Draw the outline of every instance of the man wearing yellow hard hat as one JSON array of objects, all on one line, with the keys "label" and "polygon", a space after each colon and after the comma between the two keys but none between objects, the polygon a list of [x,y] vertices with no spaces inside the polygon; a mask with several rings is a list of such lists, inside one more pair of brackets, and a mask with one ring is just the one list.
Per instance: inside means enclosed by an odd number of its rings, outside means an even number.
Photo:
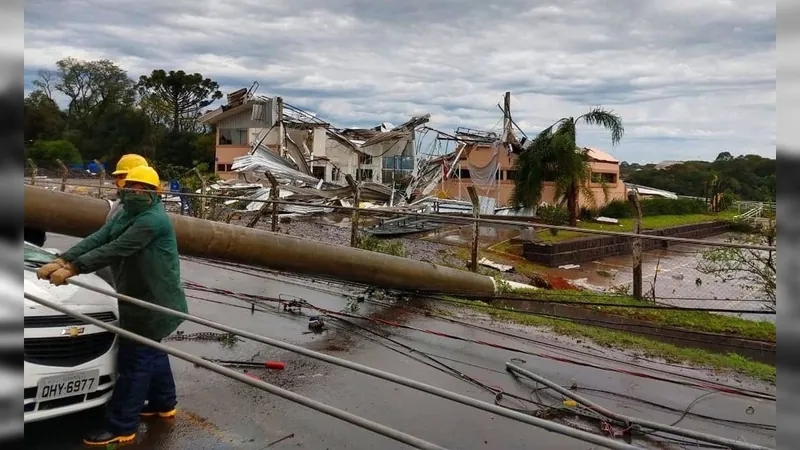
[{"label": "man wearing yellow hard hat", "polygon": [[[128,170],[120,194],[121,211],[110,217],[102,228],[65,252],[57,262],[46,265],[39,270],[39,277],[57,285],[65,284],[67,279],[81,273],[90,273],[110,265],[117,292],[178,311],[188,312],[180,274],[180,264],[175,233],[159,197],[160,181],[155,169],[145,165],[139,165]],[[118,376],[112,397],[107,406],[107,422],[104,427],[87,435],[84,439],[85,444],[102,446],[127,442],[134,440],[141,416],[168,418],[174,416],[177,402],[175,385],[167,354],[129,340],[120,340],[117,365]],[[159,342],[177,329],[183,319],[145,309],[120,300],[119,304],[120,326],[127,330]]]},{"label": "man wearing yellow hard hat", "polygon": [[126,177],[130,170],[136,167],[142,166],[149,167],[147,160],[143,157],[137,154],[124,154],[117,163],[115,170],[112,174],[114,178],[114,182],[118,189],[118,197],[111,205],[107,218],[107,221],[118,212],[121,206],[119,196],[119,194],[124,186]]}]

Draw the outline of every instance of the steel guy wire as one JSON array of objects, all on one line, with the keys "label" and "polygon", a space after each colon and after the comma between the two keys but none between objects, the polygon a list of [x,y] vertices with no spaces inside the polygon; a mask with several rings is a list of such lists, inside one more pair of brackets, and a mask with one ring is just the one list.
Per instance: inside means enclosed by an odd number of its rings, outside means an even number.
[{"label": "steel guy wire", "polygon": [[[132,297],[96,287],[78,280],[70,279],[68,283],[133,304],[140,307],[170,315],[269,345],[363,373],[414,389],[488,412],[587,442],[613,449],[633,450],[639,448],[634,446],[556,423],[524,414],[466,396],[367,366],[311,350],[295,345],[222,324],[206,319],[177,311]],[[275,392],[287,393],[291,395],[298,395],[287,391],[280,390]],[[248,378],[242,374],[240,379],[246,382]],[[61,312],[67,309],[55,304]],[[44,300],[49,308],[54,303]],[[297,396],[306,401],[317,403],[312,400]],[[440,447],[417,447],[421,448],[442,448]],[[265,383],[270,389],[276,388]],[[27,267],[26,270],[36,271]]]},{"label": "steel guy wire", "polygon": [[[395,208],[366,208],[331,205],[318,205],[323,208],[346,211],[358,211],[363,214],[382,215],[380,214],[410,216],[437,219],[436,221],[444,223],[461,223],[470,224],[476,221],[485,224],[505,225],[515,227],[534,227],[567,231],[572,231],[581,233],[624,237],[640,239],[644,241],[651,240],[682,243],[706,246],[736,248],[766,251],[777,251],[776,247],[728,242],[711,242],[699,239],[682,238],[625,232],[602,230],[511,220],[465,217],[408,211]],[[295,201],[264,199],[257,199],[208,194],[162,192],[161,195],[174,196],[183,196],[216,199],[230,201],[241,201],[263,203],[274,203],[282,205],[318,206],[312,204]],[[108,186],[73,184],[66,184],[70,186],[109,190],[120,190],[115,186]]]},{"label": "steel guy wire", "polygon": [[299,404],[392,439],[406,444],[414,448],[430,450],[443,450],[445,448],[364,418],[284,389],[260,380],[254,379],[236,371],[208,361],[186,352],[170,347],[115,326],[74,311],[60,304],[46,300],[27,292],[23,295],[28,299],[49,308],[91,324],[122,337],[164,352],[224,376],[244,383],[295,403]]}]

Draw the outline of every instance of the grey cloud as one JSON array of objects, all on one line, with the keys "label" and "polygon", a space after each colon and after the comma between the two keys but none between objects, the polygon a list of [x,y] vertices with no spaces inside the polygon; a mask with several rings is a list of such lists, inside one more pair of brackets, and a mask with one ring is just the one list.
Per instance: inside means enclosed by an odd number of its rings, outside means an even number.
[{"label": "grey cloud", "polygon": [[[500,117],[496,106],[505,90],[513,91],[515,116],[532,134],[558,117],[579,114],[598,103],[621,111],[630,131],[616,152],[623,159],[657,159],[664,151],[714,155],[721,144],[735,152],[774,152],[775,12],[762,2],[698,0],[687,2],[565,0],[560,2],[506,1],[500,6],[469,0],[374,2],[363,0],[301,0],[293,2],[242,0],[224,2],[87,0],[33,1],[26,3],[26,80],[41,66],[49,66],[70,51],[115,59],[135,77],[156,68],[199,71],[232,89],[259,81],[262,92],[281,95],[294,105],[307,107],[340,126],[398,122],[417,112],[429,112],[442,121],[433,125],[445,130],[458,126],[492,127]],[[594,144],[608,147],[608,135],[591,128],[581,135]],[[691,134],[700,128],[710,130],[706,136]]]}]

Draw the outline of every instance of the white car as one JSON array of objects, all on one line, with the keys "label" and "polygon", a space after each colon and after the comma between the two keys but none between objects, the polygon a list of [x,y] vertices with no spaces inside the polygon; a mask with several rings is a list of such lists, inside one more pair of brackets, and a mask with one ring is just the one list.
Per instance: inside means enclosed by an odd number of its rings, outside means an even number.
[{"label": "white car", "polygon": [[[74,413],[102,405],[108,402],[111,396],[115,380],[117,341],[116,335],[95,326],[45,307],[25,298],[24,305],[24,422],[28,423]],[[36,274],[27,270],[24,273],[24,291],[111,324],[118,324],[118,311],[116,299],[70,285],[55,287],[45,280],[38,280]],[[37,267],[36,262],[46,262],[54,259],[54,251],[46,250],[26,242],[24,246],[24,257],[26,266]],[[85,283],[111,290],[110,285],[94,274],[85,274],[75,277]]]}]

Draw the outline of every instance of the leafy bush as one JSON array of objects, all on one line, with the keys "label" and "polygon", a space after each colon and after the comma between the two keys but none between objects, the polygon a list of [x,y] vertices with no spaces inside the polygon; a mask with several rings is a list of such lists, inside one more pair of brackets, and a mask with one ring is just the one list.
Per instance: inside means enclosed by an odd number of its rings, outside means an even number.
[{"label": "leafy bush", "polygon": [[538,208],[537,215],[544,223],[554,225],[562,225],[568,222],[569,218],[569,211],[565,208],[554,206],[543,206]]},{"label": "leafy bush", "polygon": [[666,215],[679,215],[702,214],[708,212],[705,201],[700,199],[682,198],[677,199],[657,198],[647,199],[642,201],[642,207],[643,215],[647,216]]},{"label": "leafy bush", "polygon": [[377,238],[371,235],[361,234],[358,240],[358,248],[394,256],[405,257],[405,250],[402,241],[385,241]]},{"label": "leafy bush", "polygon": [[733,193],[727,192],[723,194],[718,203],[719,210],[724,211],[728,210],[732,208],[736,202],[740,200],[739,196]]},{"label": "leafy bush", "polygon": [[599,215],[601,216],[615,218],[632,218],[632,212],[631,208],[627,202],[620,200],[613,200],[599,210]]},{"label": "leafy bush", "polygon": [[[569,219],[569,211],[565,208],[554,206],[544,206],[538,208],[537,215],[544,223],[552,225],[563,225],[567,223]],[[550,232],[553,236],[557,235],[559,230],[551,228]]]},{"label": "leafy bush", "polygon": [[[659,198],[653,198],[641,200],[642,216],[679,215],[704,214],[708,211],[706,204],[703,200],[699,199],[681,198],[677,199]],[[632,207],[625,201],[619,200],[614,200],[599,210],[601,216],[616,218],[631,218],[633,215]]]},{"label": "leafy bush", "polygon": [[38,167],[51,168],[55,168],[59,167],[56,161],[59,158],[65,165],[78,164],[82,162],[81,154],[75,146],[70,142],[66,140],[62,140],[48,141],[38,140],[25,150],[25,157],[31,159]]},{"label": "leafy bush", "polygon": [[581,209],[579,215],[580,220],[586,221],[590,221],[595,219],[598,215],[598,211],[595,209],[593,209],[585,207],[581,207]]}]

